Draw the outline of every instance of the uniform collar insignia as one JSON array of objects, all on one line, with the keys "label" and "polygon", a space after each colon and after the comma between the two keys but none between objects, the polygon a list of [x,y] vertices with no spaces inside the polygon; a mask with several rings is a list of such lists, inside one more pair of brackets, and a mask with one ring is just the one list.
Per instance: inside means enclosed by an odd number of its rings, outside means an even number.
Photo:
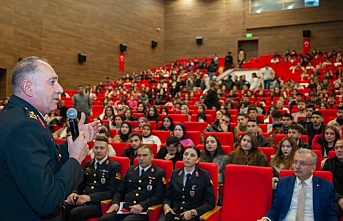
[{"label": "uniform collar insignia", "polygon": [[29,114],[29,118],[32,118],[38,120],[37,118],[37,114],[36,116],[33,111],[30,111]]}]

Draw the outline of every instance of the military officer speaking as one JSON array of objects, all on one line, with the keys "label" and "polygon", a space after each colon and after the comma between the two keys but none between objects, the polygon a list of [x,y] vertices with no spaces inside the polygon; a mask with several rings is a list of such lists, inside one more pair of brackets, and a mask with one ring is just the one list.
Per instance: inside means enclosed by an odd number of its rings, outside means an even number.
[{"label": "military officer speaking", "polygon": [[94,217],[100,217],[102,214],[100,203],[103,200],[110,199],[118,188],[121,179],[120,164],[108,157],[108,139],[103,136],[98,136],[95,140],[93,149],[94,153],[94,159],[87,162],[84,167],[84,178],[82,183],[67,197],[65,210],[66,220],[70,219],[74,221],[79,220],[83,220]]},{"label": "military officer speaking", "polygon": [[[120,184],[112,200],[112,204],[108,211],[98,220],[103,221],[148,221],[148,216],[145,214],[141,214],[142,211],[146,211],[148,207],[154,205],[162,203],[165,194],[166,184],[165,171],[152,164],[153,153],[151,147],[147,145],[138,146],[137,156],[139,165],[130,166]],[[119,209],[119,205],[123,198],[124,200],[124,207],[130,214],[117,214]]]}]

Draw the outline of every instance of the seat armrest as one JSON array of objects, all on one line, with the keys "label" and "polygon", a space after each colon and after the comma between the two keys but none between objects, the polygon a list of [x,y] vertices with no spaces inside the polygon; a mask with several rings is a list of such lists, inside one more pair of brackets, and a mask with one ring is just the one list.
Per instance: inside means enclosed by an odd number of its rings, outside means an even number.
[{"label": "seat armrest", "polygon": [[162,204],[158,204],[156,205],[155,205],[148,207],[148,212],[152,212],[158,209],[161,209],[162,208]]},{"label": "seat armrest", "polygon": [[200,220],[204,221],[207,220],[205,221],[219,220],[221,207],[220,206],[216,206],[214,209],[205,213],[201,216],[200,215]]},{"label": "seat armrest", "polygon": [[101,206],[102,214],[105,214],[108,209],[109,209],[112,204],[112,199],[107,199],[109,200],[105,200],[101,201]]}]

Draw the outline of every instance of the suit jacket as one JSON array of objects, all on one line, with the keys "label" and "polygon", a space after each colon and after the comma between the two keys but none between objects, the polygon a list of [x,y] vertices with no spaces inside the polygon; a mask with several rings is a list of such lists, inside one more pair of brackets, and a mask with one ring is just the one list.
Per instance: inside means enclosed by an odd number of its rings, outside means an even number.
[{"label": "suit jacket", "polygon": [[139,178],[139,165],[134,165],[129,167],[116,192],[112,200],[112,204],[118,204],[122,201],[135,204],[138,204],[142,206],[145,211],[150,206],[162,203],[165,193],[166,185],[166,178],[165,171],[161,169],[155,165],[153,165]]},{"label": "suit jacket", "polygon": [[213,209],[215,204],[215,198],[212,183],[208,172],[197,167],[196,167],[192,175],[186,184],[186,186],[183,186],[184,172],[184,167],[173,171],[171,178],[168,184],[166,196],[162,204],[168,204],[172,208],[174,212],[182,212],[193,209],[197,211],[198,216],[200,216],[206,212]]},{"label": "suit jacket", "polygon": [[121,178],[120,169],[120,164],[113,160],[109,158],[101,164],[97,170],[94,169],[95,160],[94,159],[87,162],[84,167],[84,178],[82,182],[74,192],[80,195],[82,194],[89,195],[91,199],[90,203],[94,204],[99,203],[103,200],[110,199],[116,191],[120,183]]},{"label": "suit jacket", "polygon": [[9,102],[0,114],[0,172],[1,176],[0,181],[0,220],[62,220],[61,211],[64,200],[81,181],[83,177],[82,169],[77,160],[73,158],[69,158],[67,142],[65,142],[58,146],[54,141],[53,137],[44,119],[38,111],[31,105],[22,99],[13,95],[9,100]]},{"label": "suit jacket", "polygon": [[[319,177],[313,176],[312,187],[313,185],[313,205],[314,221],[338,221],[335,208],[334,199],[334,189],[332,183]],[[280,220],[284,220],[289,210],[296,178],[293,174],[293,176],[284,177],[279,180],[276,190],[274,194],[274,200],[271,208],[265,216],[269,218],[273,221]]]}]

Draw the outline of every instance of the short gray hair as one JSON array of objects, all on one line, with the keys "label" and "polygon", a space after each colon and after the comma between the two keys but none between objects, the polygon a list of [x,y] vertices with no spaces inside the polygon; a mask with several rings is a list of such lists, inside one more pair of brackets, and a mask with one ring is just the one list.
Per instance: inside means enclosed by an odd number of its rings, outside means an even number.
[{"label": "short gray hair", "polygon": [[310,150],[310,149],[305,148],[301,148],[297,150],[296,153],[301,154],[303,154],[310,153],[314,164],[317,164],[318,159],[317,154]]},{"label": "short gray hair", "polygon": [[39,72],[38,61],[41,61],[47,63],[49,62],[46,59],[37,57],[38,56],[30,56],[32,57],[27,57],[23,59],[19,62],[16,65],[13,69],[12,76],[12,93],[14,94],[18,94],[22,80],[26,77],[29,77],[34,80],[34,77],[38,77],[37,74]]}]

